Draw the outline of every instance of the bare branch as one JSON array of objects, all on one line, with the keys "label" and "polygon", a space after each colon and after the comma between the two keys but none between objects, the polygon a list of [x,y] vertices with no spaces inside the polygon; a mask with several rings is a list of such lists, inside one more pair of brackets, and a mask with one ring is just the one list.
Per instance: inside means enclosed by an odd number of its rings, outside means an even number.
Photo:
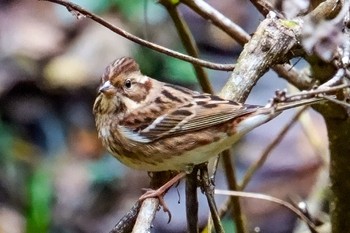
[{"label": "bare branch", "polygon": [[213,224],[217,233],[223,233],[225,232],[220,220],[220,216],[218,214],[217,208],[214,197],[214,187],[210,181],[209,178],[208,172],[208,168],[206,164],[202,164],[205,165],[200,169],[200,173],[202,184],[201,186],[207,198],[208,203],[213,222]]},{"label": "bare branch", "polygon": [[[243,45],[251,39],[250,35],[239,26],[233,22],[228,18],[205,2],[206,1],[194,0],[181,0],[181,2],[206,19],[225,32],[239,43]],[[281,77],[287,80],[298,88],[305,89],[309,87],[311,82],[309,77],[305,76],[301,76],[297,71],[288,64],[282,65],[275,65],[272,69]]]},{"label": "bare branch", "polygon": [[191,173],[186,175],[186,209],[187,227],[187,231],[190,233],[198,233],[199,229],[198,224],[198,204],[197,187],[197,183],[198,179],[197,175],[198,171],[198,166],[194,166],[194,167]]},{"label": "bare branch", "polygon": [[132,232],[143,233],[149,233],[152,226],[152,222],[154,218],[159,205],[159,199],[155,198],[146,198],[142,203],[142,205],[139,212]]},{"label": "bare branch", "polygon": [[347,103],[343,101],[337,100],[337,99],[326,96],[322,97],[327,100],[329,100],[329,101],[342,106],[346,108],[349,108],[350,110],[350,104]]},{"label": "bare branch", "polygon": [[221,93],[221,96],[227,99],[232,99],[241,102],[245,101],[252,88],[260,77],[272,66],[279,63],[283,63],[287,56],[290,50],[297,42],[296,31],[301,28],[297,26],[291,27],[286,25],[280,20],[278,20],[276,15],[271,12],[266,19],[262,21],[254,35],[245,46],[237,61],[236,67],[231,75],[230,79],[226,84]]},{"label": "bare branch", "polygon": [[[225,32],[239,43],[242,45],[246,43],[250,40],[250,36],[240,27],[233,22],[228,18],[205,2],[200,0],[181,0],[181,2],[206,19]],[[300,75],[296,70],[291,68],[291,66],[286,64],[282,65],[276,65],[278,61],[274,61],[264,69],[271,68],[281,77],[285,79],[300,89],[306,89],[311,87],[312,85],[310,77],[304,75]],[[288,52],[297,42],[296,38],[300,37],[300,27],[297,21],[302,22],[302,19],[296,19],[294,28],[289,28],[281,31],[280,37],[276,37],[277,41],[271,41],[272,45],[277,44],[286,46],[279,51]],[[323,17],[324,18],[328,18],[338,12],[341,2],[337,0],[326,0],[313,10],[310,15],[315,18]],[[286,26],[282,24],[284,23],[279,22],[277,25],[276,32]],[[295,41],[293,43],[287,38],[294,34]],[[262,37],[253,42],[261,45],[260,39],[265,38]],[[243,76],[241,77],[234,77],[239,80],[250,78]],[[262,0],[256,0],[257,4],[264,5]],[[242,90],[242,89],[250,91],[248,87],[237,88]],[[249,48],[248,52],[254,51],[254,48]],[[235,96],[242,96],[242,93],[239,93]],[[243,64],[250,64],[246,60]],[[234,96],[227,95],[229,97],[235,99]],[[288,30],[293,30],[289,34]],[[273,33],[275,31],[269,31],[269,33]],[[233,76],[229,81],[233,81]],[[283,56],[281,53],[279,57]],[[235,91],[233,88],[231,92]],[[272,60],[274,59],[268,58]]]},{"label": "bare branch", "polygon": [[[305,91],[300,92],[286,96],[286,97],[288,100],[289,101],[295,101],[297,97],[298,99],[302,98],[306,98],[320,94],[330,93],[341,90],[345,88],[350,87],[350,84],[341,84],[341,85],[330,87],[326,87],[318,88],[313,90]],[[324,97],[323,95],[322,97]]]},{"label": "bare branch", "polygon": [[86,17],[100,24],[123,37],[143,46],[147,47],[154,50],[176,58],[195,64],[211,69],[227,71],[231,71],[234,69],[234,65],[230,64],[221,64],[209,62],[183,54],[167,48],[148,41],[140,38],[124,30],[113,25],[106,21],[102,18],[90,12],[75,4],[68,1],[62,0],[38,0],[41,1],[46,1],[56,3],[60,5],[65,6],[70,12],[74,12],[75,15],[79,15],[79,17]]}]

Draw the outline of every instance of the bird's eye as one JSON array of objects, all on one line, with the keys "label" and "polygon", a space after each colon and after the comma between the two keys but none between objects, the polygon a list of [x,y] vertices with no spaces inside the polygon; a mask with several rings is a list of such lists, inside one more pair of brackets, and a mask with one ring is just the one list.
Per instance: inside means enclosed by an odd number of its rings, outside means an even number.
[{"label": "bird's eye", "polygon": [[132,83],[130,79],[128,79],[124,82],[126,83],[124,84],[126,88],[129,88],[127,89],[131,88],[131,85]]}]

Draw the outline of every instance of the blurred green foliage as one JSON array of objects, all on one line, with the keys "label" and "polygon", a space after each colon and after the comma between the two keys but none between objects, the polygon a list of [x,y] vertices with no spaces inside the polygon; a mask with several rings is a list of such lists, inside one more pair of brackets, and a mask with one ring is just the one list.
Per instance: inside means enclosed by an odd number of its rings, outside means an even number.
[{"label": "blurred green foliage", "polygon": [[194,86],[198,84],[193,68],[192,64],[183,61],[178,59],[167,56],[143,47],[139,47],[134,53],[134,57],[138,62],[144,74],[162,81],[164,81],[182,85],[185,86]]},{"label": "blurred green foliage", "polygon": [[26,232],[29,233],[48,232],[50,227],[52,211],[53,192],[52,175],[45,166],[41,166],[34,170],[32,176],[28,178],[28,187],[27,189],[28,193],[27,197],[28,202],[27,223],[27,227]]},{"label": "blurred green foliage", "polygon": [[[155,4],[155,1],[151,0],[126,0],[128,1],[122,0],[102,0],[98,1],[90,0],[91,1],[83,0],[78,0],[74,2],[85,7],[85,8],[97,13],[102,13],[110,11],[114,11],[120,14],[125,19],[132,22],[143,22],[146,16],[150,23],[155,23],[164,20],[167,16],[166,12],[160,4]],[[174,2],[178,2],[177,0]]]}]

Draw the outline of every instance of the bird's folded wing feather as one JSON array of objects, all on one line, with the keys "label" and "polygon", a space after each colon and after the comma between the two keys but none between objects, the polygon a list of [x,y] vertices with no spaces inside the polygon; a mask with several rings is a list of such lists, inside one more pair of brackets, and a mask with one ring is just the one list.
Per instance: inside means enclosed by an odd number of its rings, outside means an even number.
[{"label": "bird's folded wing feather", "polygon": [[[142,122],[138,124],[129,124],[125,120],[126,124],[119,125],[119,129],[125,137],[131,140],[143,143],[147,143],[166,137],[187,133],[223,123],[236,117],[241,116],[256,111],[257,107],[255,106],[243,106],[231,101],[224,100],[214,96],[206,95],[202,95],[193,99],[192,103],[181,106],[172,111],[167,111],[167,112],[154,117],[152,120],[148,119],[147,122]],[[141,117],[137,122],[140,122]]]}]

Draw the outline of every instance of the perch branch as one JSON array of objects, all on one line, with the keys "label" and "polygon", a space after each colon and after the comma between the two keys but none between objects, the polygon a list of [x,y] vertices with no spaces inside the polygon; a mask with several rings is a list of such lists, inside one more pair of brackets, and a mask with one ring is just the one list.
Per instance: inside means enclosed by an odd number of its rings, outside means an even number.
[{"label": "perch branch", "polygon": [[155,198],[148,198],[143,201],[139,212],[135,223],[132,232],[137,233],[148,233],[151,231],[152,223],[159,205],[159,199]]}]

